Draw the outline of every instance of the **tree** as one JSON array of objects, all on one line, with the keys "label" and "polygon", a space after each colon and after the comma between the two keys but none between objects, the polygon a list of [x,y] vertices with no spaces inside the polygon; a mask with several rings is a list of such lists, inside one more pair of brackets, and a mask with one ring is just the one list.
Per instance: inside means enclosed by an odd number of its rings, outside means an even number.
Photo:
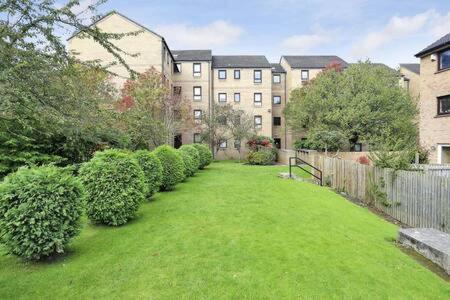
[{"label": "tree", "polygon": [[241,159],[241,153],[242,141],[243,141],[255,135],[256,133],[254,126],[254,122],[253,118],[242,110],[233,110],[231,113],[231,117],[229,123],[229,128],[231,136],[235,141],[240,141],[236,145],[236,149],[239,154],[239,162]]},{"label": "tree", "polygon": [[135,149],[142,148],[151,149],[163,144],[172,144],[176,133],[181,129],[192,124],[192,120],[190,103],[187,99],[177,95],[171,96],[169,87],[164,81],[162,74],[152,67],[144,73],[140,74],[136,80],[128,80],[125,84],[122,90],[122,99],[118,104],[117,108],[122,112],[120,117],[121,123],[126,134],[130,137],[131,143],[130,148]]},{"label": "tree", "polygon": [[325,70],[307,85],[293,91],[285,111],[287,122],[294,132],[303,132],[307,130],[308,143],[321,150],[333,140],[332,145],[338,149],[341,149],[350,142],[362,141],[370,144],[372,150],[394,147],[393,141],[403,141],[403,147],[410,141],[416,141],[417,135],[417,127],[415,123],[417,110],[409,95],[399,87],[397,74],[387,67],[366,62],[350,65],[344,72],[335,66]]}]

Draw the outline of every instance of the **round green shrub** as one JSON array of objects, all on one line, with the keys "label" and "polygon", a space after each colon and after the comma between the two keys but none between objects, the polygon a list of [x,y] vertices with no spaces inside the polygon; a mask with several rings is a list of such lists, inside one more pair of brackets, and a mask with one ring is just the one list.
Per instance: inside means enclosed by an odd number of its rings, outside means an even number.
[{"label": "round green shrub", "polygon": [[187,152],[191,157],[197,170],[200,166],[200,155],[198,150],[192,145],[182,145],[179,150]]},{"label": "round green shrub", "polygon": [[276,152],[275,152],[270,149],[261,149],[258,151],[249,151],[247,158],[248,159],[248,163],[254,165],[270,165],[275,163],[276,159]]},{"label": "round green shrub", "polygon": [[58,253],[63,253],[66,245],[70,239],[79,233],[81,226],[80,218],[83,210],[83,191],[81,183],[67,171],[53,166],[44,166],[31,168],[22,168],[6,177],[0,187],[0,235],[1,241],[9,252],[26,259],[37,260]]},{"label": "round green shrub", "polygon": [[192,177],[198,169],[198,168],[191,156],[188,152],[179,150],[178,151],[182,159],[184,164],[184,168],[185,172],[184,172],[186,177]]},{"label": "round green shrub", "polygon": [[200,165],[199,169],[203,169],[207,166],[212,162],[212,155],[211,151],[207,145],[203,144],[193,144],[194,147],[199,151],[200,159]]},{"label": "round green shrub", "polygon": [[134,158],[137,160],[142,169],[144,173],[144,181],[146,185],[146,195],[148,198],[154,195],[158,191],[161,184],[162,178],[162,174],[163,170],[162,165],[160,161],[155,154],[147,150],[138,150],[133,153]]},{"label": "round green shrub", "polygon": [[136,160],[129,154],[119,150],[112,149],[96,153],[94,157],[88,162],[83,165],[80,170],[80,177],[87,193],[87,215],[92,222],[115,226],[123,225],[135,216],[140,204],[145,199],[145,184],[143,171]]},{"label": "round green shrub", "polygon": [[176,150],[170,146],[166,145],[161,145],[154,150],[154,154],[158,157],[162,165],[163,169],[163,174],[160,189],[166,191],[173,190],[177,184],[183,181],[185,177],[184,163],[182,158]]}]

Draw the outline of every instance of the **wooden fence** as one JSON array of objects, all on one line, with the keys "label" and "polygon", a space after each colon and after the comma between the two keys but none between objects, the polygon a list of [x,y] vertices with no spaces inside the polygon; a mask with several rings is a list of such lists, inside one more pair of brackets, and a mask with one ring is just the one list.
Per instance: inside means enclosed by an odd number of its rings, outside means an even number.
[{"label": "wooden fence", "polygon": [[298,156],[322,170],[325,184],[340,192],[344,192],[350,197],[376,207],[401,222],[414,227],[423,227],[439,229],[450,233],[450,177],[440,176],[422,171],[397,171],[359,164],[355,162],[302,153]]},{"label": "wooden fence", "polygon": [[450,177],[450,165],[448,164],[439,165],[427,164],[421,164],[417,165],[413,165],[413,168],[416,169],[421,170],[425,173],[439,176]]}]

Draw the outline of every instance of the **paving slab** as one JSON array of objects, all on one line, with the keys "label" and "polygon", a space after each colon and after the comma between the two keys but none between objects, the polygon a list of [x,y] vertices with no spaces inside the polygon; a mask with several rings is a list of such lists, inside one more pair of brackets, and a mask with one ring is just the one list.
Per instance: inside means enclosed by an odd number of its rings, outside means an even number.
[{"label": "paving slab", "polygon": [[407,229],[403,228],[399,230],[398,242],[405,246],[413,249],[425,257],[429,259],[444,269],[446,273],[450,275],[450,235],[437,229],[427,228],[409,228]]}]

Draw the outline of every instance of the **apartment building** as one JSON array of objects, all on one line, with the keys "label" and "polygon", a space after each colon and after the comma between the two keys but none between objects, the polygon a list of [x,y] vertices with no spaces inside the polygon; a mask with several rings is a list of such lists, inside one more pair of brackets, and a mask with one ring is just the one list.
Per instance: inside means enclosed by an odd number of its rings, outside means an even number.
[{"label": "apartment building", "polygon": [[[337,56],[283,56],[279,63],[270,63],[263,55],[236,55],[226,56],[212,55],[211,50],[171,50],[162,36],[117,12],[111,12],[92,25],[107,33],[116,33],[141,32],[137,35],[129,36],[113,42],[121,49],[129,53],[140,54],[136,56],[124,56],[125,61],[134,71],[143,72],[152,67],[161,72],[174,94],[187,99],[191,102],[194,125],[181,128],[174,138],[173,146],[178,147],[183,144],[201,142],[201,120],[203,115],[210,112],[212,103],[223,104],[227,103],[245,111],[253,117],[255,129],[258,134],[273,137],[278,148],[290,150],[295,139],[302,137],[302,133],[293,133],[288,130],[283,114],[290,92],[313,78],[331,63],[338,63],[345,68],[348,64]],[[115,60],[107,51],[91,39],[85,38],[79,33],[75,33],[68,41],[69,49],[73,51],[77,58],[84,61],[98,60],[119,76],[113,79],[120,88],[129,75],[128,71],[119,64],[108,66]],[[236,149],[240,143],[245,150],[244,141],[228,140],[220,143],[217,153],[218,158],[236,158],[240,155]]]},{"label": "apartment building", "polygon": [[450,163],[450,32],[415,55],[416,57],[420,58],[420,99],[419,103],[420,115],[419,129],[420,133],[420,142],[422,146],[430,152],[430,162],[439,164]]}]

